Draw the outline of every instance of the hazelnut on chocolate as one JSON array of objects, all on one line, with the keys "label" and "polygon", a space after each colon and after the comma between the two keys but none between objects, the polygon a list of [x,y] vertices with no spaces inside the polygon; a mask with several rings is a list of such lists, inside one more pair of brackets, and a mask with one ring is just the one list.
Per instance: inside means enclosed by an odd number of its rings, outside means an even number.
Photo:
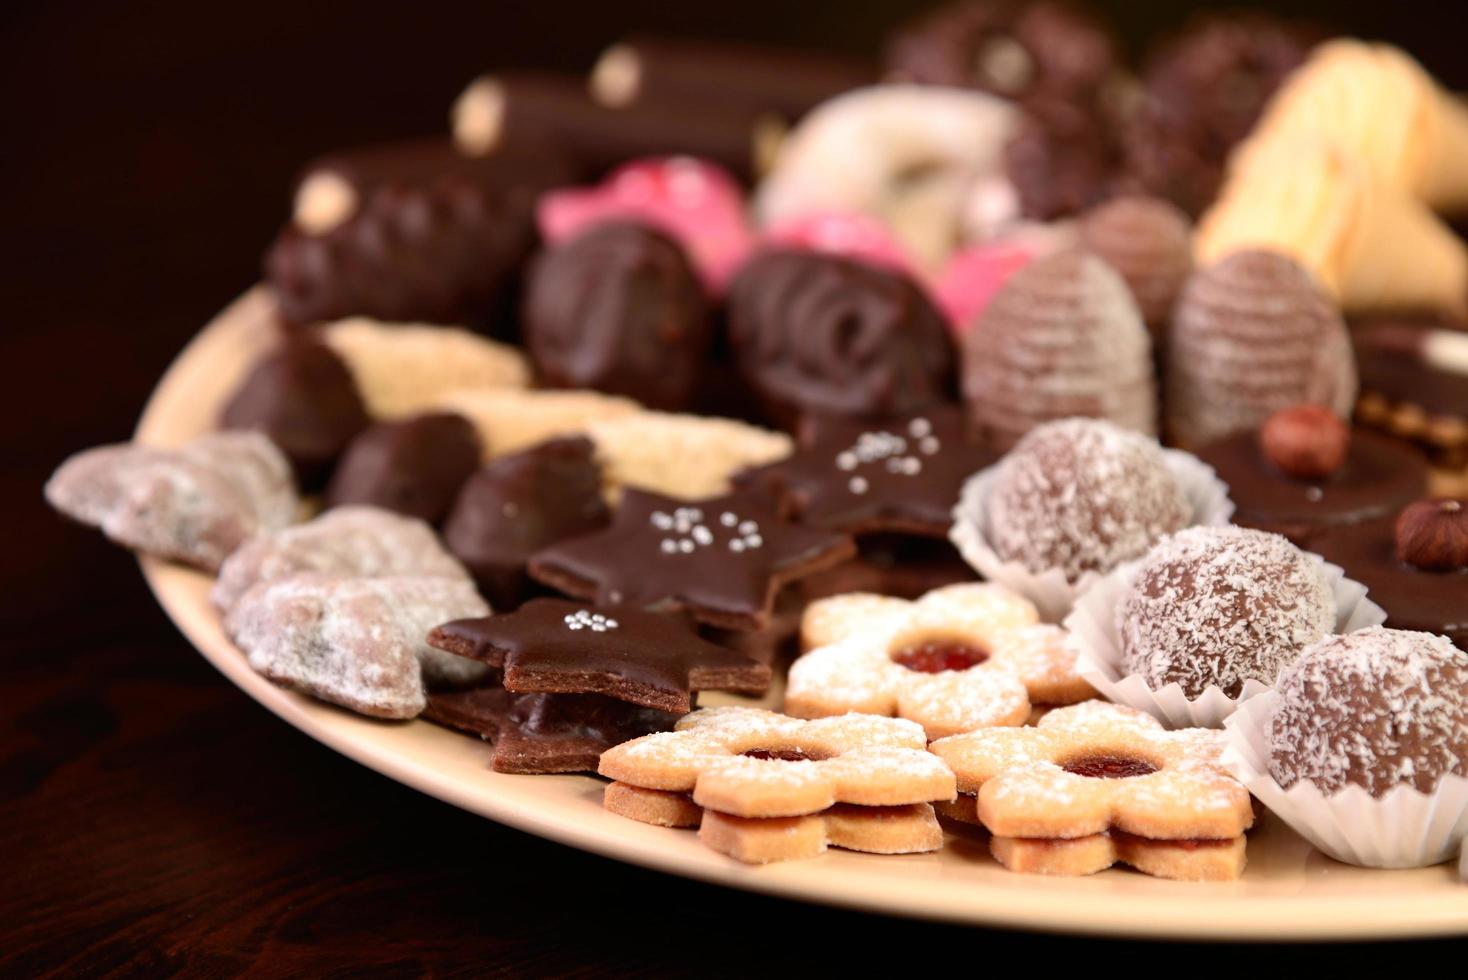
[{"label": "hazelnut on chocolate", "polygon": [[1446,498],[1415,502],[1402,510],[1395,524],[1396,555],[1402,561],[1424,571],[1450,572],[1468,568],[1468,511],[1463,500]]},{"label": "hazelnut on chocolate", "polygon": [[1334,411],[1324,405],[1304,403],[1279,410],[1266,420],[1259,432],[1260,445],[1267,458],[1286,475],[1305,480],[1321,480],[1333,475],[1342,467],[1348,455],[1351,437],[1349,427]]}]

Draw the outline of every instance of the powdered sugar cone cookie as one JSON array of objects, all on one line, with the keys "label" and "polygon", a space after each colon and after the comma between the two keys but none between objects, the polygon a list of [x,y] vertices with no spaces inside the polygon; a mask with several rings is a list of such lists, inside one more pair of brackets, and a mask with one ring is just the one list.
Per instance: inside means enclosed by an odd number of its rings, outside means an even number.
[{"label": "powdered sugar cone cookie", "polygon": [[1221,760],[1263,804],[1318,848],[1337,860],[1368,867],[1401,868],[1426,866],[1454,859],[1468,836],[1468,686],[1468,655],[1440,636],[1378,627],[1330,638],[1310,648],[1281,677],[1277,688],[1247,702],[1226,722],[1228,744]]},{"label": "powdered sugar cone cookie", "polygon": [[1067,647],[1062,629],[1036,624],[1034,606],[1004,588],[983,583],[939,588],[899,611],[862,601],[864,597],[834,597],[816,616],[823,620],[844,606],[851,612],[834,634],[842,638],[805,654],[790,667],[784,710],[798,717],[823,717],[851,711],[906,718],[920,723],[930,739],[990,726],[1023,724],[1030,716],[1032,703],[1066,704],[1095,695],[1093,689],[1074,673],[1074,655]]},{"label": "powdered sugar cone cookie", "polygon": [[830,847],[877,854],[901,854],[933,851],[942,847],[942,832],[931,804],[914,804],[903,806],[856,806],[839,804],[818,814],[780,818],[743,818],[706,809],[699,827],[699,839],[709,847],[744,863],[757,864],[818,856]]},{"label": "powdered sugar cone cookie", "polygon": [[[1244,679],[1231,694],[1212,682],[1190,693],[1177,681],[1156,687],[1127,667],[1121,610],[1146,564],[1167,546],[1166,541],[1146,559],[1126,564],[1096,582],[1077,602],[1064,624],[1077,652],[1077,672],[1108,699],[1145,711],[1173,727],[1217,728],[1246,701],[1267,691],[1270,685],[1256,678]],[[1317,570],[1321,589],[1327,591],[1324,631],[1346,633],[1384,622],[1386,613],[1367,598],[1365,586],[1346,578],[1343,570],[1314,555],[1298,552],[1301,560]],[[1252,648],[1264,645],[1255,632],[1265,620],[1250,618],[1247,638],[1240,640]],[[1221,530],[1226,534],[1273,539],[1293,550],[1281,537],[1229,527]],[[1280,620],[1276,628],[1284,635],[1296,637],[1296,626]],[[1223,623],[1196,627],[1217,637],[1223,629]],[[1242,578],[1256,565],[1252,559],[1241,559]],[[1222,598],[1217,609],[1228,610]]]},{"label": "powdered sugar cone cookie", "polygon": [[788,817],[816,813],[839,802],[870,806],[898,806],[954,797],[952,775],[942,763],[925,752],[926,739],[918,725],[898,719],[851,715],[804,722],[758,708],[703,709],[685,717],[674,732],[644,736],[605,751],[598,772],[605,777],[647,789],[691,793],[694,803],[730,815],[748,817]]},{"label": "powdered sugar cone cookie", "polygon": [[[1019,561],[1002,559],[992,543],[989,501],[1001,462],[970,477],[954,510],[954,522],[949,537],[967,562],[990,582],[1003,585],[1033,602],[1046,622],[1059,622],[1071,611],[1077,600],[1102,578],[1101,572],[1085,571],[1072,581],[1061,568],[1049,568],[1036,571]],[[1175,450],[1161,450],[1166,468],[1182,489],[1188,509],[1185,525],[1225,525],[1234,511],[1227,494],[1227,487],[1216,476],[1212,469],[1190,454]]]},{"label": "powdered sugar cone cookie", "polygon": [[478,431],[488,456],[496,457],[521,450],[553,438],[585,434],[593,422],[641,412],[640,406],[630,399],[582,390],[556,391],[526,391],[504,388],[475,388],[447,391],[434,402],[434,408],[457,413],[469,419]]},{"label": "powdered sugar cone cookie", "polygon": [[733,474],[745,468],[767,464],[788,456],[795,446],[787,435],[733,420],[672,413],[638,412],[594,421],[586,427],[605,469],[606,479],[614,492],[627,485],[689,501],[729,492]]},{"label": "powdered sugar cone cookie", "polygon": [[505,388],[524,389],[530,384],[530,370],[526,357],[516,349],[463,329],[422,324],[392,324],[359,317],[334,322],[321,327],[321,339],[343,359],[357,384],[370,415],[382,419],[413,415],[433,407],[440,396],[455,389]]}]

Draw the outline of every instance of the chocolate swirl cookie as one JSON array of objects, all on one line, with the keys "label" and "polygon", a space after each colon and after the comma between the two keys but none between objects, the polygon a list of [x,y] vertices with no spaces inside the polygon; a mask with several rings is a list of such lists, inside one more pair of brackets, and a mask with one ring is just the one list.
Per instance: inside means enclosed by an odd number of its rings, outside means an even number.
[{"label": "chocolate swirl cookie", "polygon": [[565,244],[542,253],[531,271],[523,319],[526,343],[542,381],[554,387],[588,388],[635,397],[649,407],[672,410],[688,408],[713,338],[712,322],[703,290],[687,257],[673,240],[643,225],[619,222],[597,225]]},{"label": "chocolate swirl cookie", "polygon": [[743,377],[774,415],[786,421],[803,412],[863,416],[908,414],[953,398],[955,355],[944,318],[916,285],[900,273],[825,254],[773,249],[750,260],[733,283],[729,298],[729,331],[731,344]]}]

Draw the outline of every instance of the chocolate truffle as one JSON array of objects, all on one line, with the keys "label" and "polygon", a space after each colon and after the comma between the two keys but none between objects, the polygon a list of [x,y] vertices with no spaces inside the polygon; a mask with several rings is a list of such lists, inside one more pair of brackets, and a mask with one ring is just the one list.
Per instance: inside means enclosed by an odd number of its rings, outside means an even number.
[{"label": "chocolate truffle", "polygon": [[1356,373],[1349,340],[1341,316],[1307,270],[1280,253],[1261,250],[1239,251],[1191,274],[1183,290],[1168,337],[1165,374],[1168,437],[1185,447],[1199,446],[1239,431],[1256,430],[1274,411],[1302,402],[1319,403],[1346,417],[1355,399]]},{"label": "chocolate truffle", "polygon": [[[1227,485],[1236,508],[1233,523],[1283,535],[1300,547],[1311,548],[1319,534],[1338,528],[1347,528],[1387,516],[1427,493],[1429,471],[1424,455],[1406,442],[1362,429],[1352,433],[1333,414],[1329,415],[1346,435],[1343,445],[1326,447],[1329,453],[1340,457],[1322,473],[1302,472],[1284,456],[1275,459],[1275,454],[1292,452],[1319,453],[1320,446],[1282,446],[1263,443],[1262,434],[1276,430],[1237,433],[1199,448],[1198,455]],[[1331,441],[1337,436],[1299,431],[1289,438]],[[1288,409],[1269,417],[1273,420],[1284,418]]]},{"label": "chocolate truffle", "polygon": [[1267,101],[1286,76],[1301,64],[1320,34],[1317,30],[1258,12],[1198,15],[1183,30],[1157,47],[1143,71],[1142,97],[1125,130],[1129,172],[1150,192],[1169,199],[1191,215],[1199,215],[1216,196],[1229,151],[1253,129]]},{"label": "chocolate truffle", "polygon": [[549,249],[538,258],[530,274],[523,321],[526,343],[541,379],[552,387],[588,388],[635,397],[649,407],[679,411],[689,406],[713,337],[712,323],[703,290],[687,257],[673,240],[643,225],[617,222],[597,225],[563,245]]},{"label": "chocolate truffle", "polygon": [[1387,612],[1386,624],[1394,628],[1443,634],[1464,649],[1468,649],[1468,516],[1468,506],[1461,501],[1448,499],[1412,503],[1394,518],[1390,516],[1355,525],[1328,529],[1312,539],[1311,547],[1328,561],[1343,567],[1347,576],[1367,587],[1370,598]]},{"label": "chocolate truffle", "polygon": [[1185,214],[1168,202],[1159,198],[1136,195],[1116,198],[1088,211],[1079,222],[1080,240],[1083,246],[1110,264],[1124,279],[1156,343],[1163,339],[1173,308],[1192,267],[1191,248],[1191,223]]},{"label": "chocolate truffle", "polygon": [[224,408],[219,422],[226,429],[253,429],[263,432],[289,459],[303,490],[316,489],[325,482],[343,449],[370,422],[360,394],[345,362],[327,346],[308,338],[291,338],[259,360]]},{"label": "chocolate truffle", "polygon": [[1046,421],[1077,416],[1101,418],[1149,434],[1155,431],[1156,398],[1150,341],[1136,306],[1122,278],[1099,258],[1077,249],[1031,261],[1004,284],[964,340],[964,392],[973,422],[984,437],[1000,448],[1008,448],[1030,429]]},{"label": "chocolate truffle", "polygon": [[355,438],[346,450],[326,490],[325,501],[328,508],[352,504],[376,506],[436,524],[444,517],[463,483],[477,467],[482,451],[477,432],[467,419],[453,413],[434,413],[373,425]]},{"label": "chocolate truffle", "polygon": [[291,222],[280,233],[265,258],[265,278],[274,291],[281,316],[289,324],[306,324],[361,315],[385,321],[489,326],[497,319],[531,240],[530,202],[489,193],[472,181],[447,178],[428,184],[392,183],[377,187],[357,204],[351,216],[321,233],[312,233]]},{"label": "chocolate truffle", "polygon": [[1285,789],[1305,780],[1327,795],[1354,785],[1380,798],[1397,786],[1409,786],[1423,793],[1433,793],[1444,775],[1468,776],[1468,654],[1438,635],[1374,627],[1317,642],[1281,672],[1276,688],[1279,702],[1268,723],[1269,774]]},{"label": "chocolate truffle", "polygon": [[901,80],[934,85],[974,88],[1022,101],[1038,94],[1073,100],[1092,96],[1118,69],[1118,56],[1112,32],[1089,10],[1076,4],[1040,0],[1034,3],[1011,0],[968,0],[942,7],[899,29],[888,43],[885,60],[889,73]]},{"label": "chocolate truffle", "polygon": [[1230,697],[1238,697],[1247,679],[1272,685],[1282,669],[1297,660],[1304,649],[1334,631],[1336,614],[1333,591],[1321,563],[1280,536],[1232,526],[1187,528],[1163,540],[1147,555],[1117,608],[1125,667],[1156,690],[1176,682],[1189,699],[1198,698],[1212,685]]},{"label": "chocolate truffle", "polygon": [[1037,101],[1027,106],[1020,127],[1004,148],[1005,174],[1016,195],[1021,215],[1043,223],[1069,217],[1103,200],[1116,189],[1120,163],[1120,151],[1114,135],[1114,122],[1104,110],[1066,102]]},{"label": "chocolate truffle", "polygon": [[952,399],[954,355],[947,323],[925,294],[903,274],[827,254],[777,249],[762,253],[748,262],[733,282],[729,298],[729,336],[742,376],[775,416],[788,423],[804,411],[838,415],[885,416],[909,414]]},{"label": "chocolate truffle", "polygon": [[1077,418],[1048,423],[1033,430],[999,463],[987,497],[988,539],[1001,560],[1019,562],[1034,573],[1057,567],[1072,583],[1088,572],[1106,572],[1123,562],[1141,556],[1162,537],[1187,525],[1192,513],[1188,499],[1155,440],[1104,421]]},{"label": "chocolate truffle", "polygon": [[546,546],[604,528],[610,516],[601,494],[601,470],[595,460],[593,444],[586,438],[556,439],[492,461],[471,476],[462,487],[442,531],[446,546],[469,570],[495,610],[513,609],[538,592],[525,571],[530,556]]}]

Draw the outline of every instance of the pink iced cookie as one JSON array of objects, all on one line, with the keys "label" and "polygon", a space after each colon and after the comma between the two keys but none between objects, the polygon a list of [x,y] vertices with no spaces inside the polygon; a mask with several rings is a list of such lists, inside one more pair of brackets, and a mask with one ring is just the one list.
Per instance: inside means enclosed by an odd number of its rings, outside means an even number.
[{"label": "pink iced cookie", "polygon": [[560,189],[543,194],[538,203],[537,218],[542,238],[553,244],[574,237],[590,225],[611,219],[632,219],[646,222],[674,238],[687,250],[707,287],[720,292],[753,245],[754,236],[745,217],[743,193],[735,180],[724,169],[689,156],[636,160],[617,169],[597,186]]},{"label": "pink iced cookie", "polygon": [[1034,250],[1010,242],[966,247],[949,259],[932,288],[938,304],[948,317],[956,333],[961,336],[967,332],[993,297],[1011,276],[1035,257]]},{"label": "pink iced cookie", "polygon": [[915,266],[902,245],[883,222],[866,214],[817,213],[781,222],[767,231],[764,241],[777,246],[801,249],[840,256],[866,262],[884,268],[893,268],[916,277]]}]

